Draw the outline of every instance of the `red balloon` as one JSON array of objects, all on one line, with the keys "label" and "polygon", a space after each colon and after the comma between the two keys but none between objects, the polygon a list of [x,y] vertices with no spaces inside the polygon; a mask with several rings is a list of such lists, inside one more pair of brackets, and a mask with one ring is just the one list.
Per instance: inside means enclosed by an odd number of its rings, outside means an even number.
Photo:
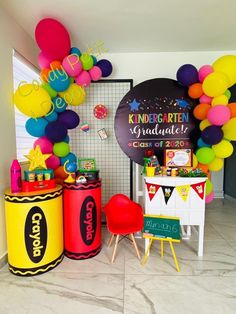
[{"label": "red balloon", "polygon": [[39,47],[40,47],[44,54],[48,59],[61,60],[70,53],[71,43],[69,34],[65,27],[61,23],[54,19],[50,18],[45,18],[40,21],[37,25],[35,31],[35,38]]},{"label": "red balloon", "polygon": [[45,53],[44,53],[41,51],[38,56],[38,63],[41,69],[48,68],[50,68],[50,64],[53,60],[54,62],[54,58],[50,57],[52,58],[46,56]]}]

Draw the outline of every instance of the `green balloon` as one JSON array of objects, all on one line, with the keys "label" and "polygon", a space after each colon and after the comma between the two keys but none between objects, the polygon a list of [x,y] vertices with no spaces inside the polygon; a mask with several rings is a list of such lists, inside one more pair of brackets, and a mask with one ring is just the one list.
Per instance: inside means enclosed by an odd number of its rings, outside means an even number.
[{"label": "green balloon", "polygon": [[57,91],[56,91],[50,87],[52,86],[49,85],[49,83],[44,83],[40,86],[45,90],[46,90],[50,97],[51,98],[55,98],[57,95]]},{"label": "green balloon", "polygon": [[206,181],[206,195],[208,195],[212,192],[213,188],[213,186],[212,182],[208,179]]},{"label": "green balloon", "polygon": [[231,98],[231,94],[230,90],[227,89],[224,93],[224,94],[229,100]]},{"label": "green balloon", "polygon": [[68,143],[64,142],[57,142],[59,143],[55,143],[53,147],[53,152],[56,156],[60,157],[64,157],[68,155],[70,151],[70,147]]},{"label": "green balloon", "polygon": [[87,70],[86,71],[90,70],[93,66],[93,60],[92,56],[88,55],[90,54],[83,53],[80,58],[80,60],[82,64],[83,70]]},{"label": "green balloon", "polygon": [[203,148],[199,148],[196,153],[196,156],[199,162],[203,164],[207,164],[211,163],[214,159],[215,157],[215,153],[212,148],[206,147],[201,147]]}]

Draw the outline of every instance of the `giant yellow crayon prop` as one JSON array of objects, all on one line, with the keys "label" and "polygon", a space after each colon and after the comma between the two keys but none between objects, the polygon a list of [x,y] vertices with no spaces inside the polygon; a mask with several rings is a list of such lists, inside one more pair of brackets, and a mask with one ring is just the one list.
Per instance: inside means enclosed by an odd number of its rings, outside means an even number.
[{"label": "giant yellow crayon prop", "polygon": [[7,233],[8,257],[9,269],[14,275],[27,276],[37,275],[48,271],[56,266],[62,261],[63,255],[63,220],[62,197],[62,189],[60,185],[53,189],[35,192],[13,194],[8,189],[5,193],[6,229]]}]

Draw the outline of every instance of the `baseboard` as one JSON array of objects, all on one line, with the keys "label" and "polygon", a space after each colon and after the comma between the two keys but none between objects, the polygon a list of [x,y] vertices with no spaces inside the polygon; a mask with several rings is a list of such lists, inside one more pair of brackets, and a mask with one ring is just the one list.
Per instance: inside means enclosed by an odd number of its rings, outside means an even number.
[{"label": "baseboard", "polygon": [[231,201],[236,202],[236,198],[234,198],[226,194],[225,193],[225,198]]},{"label": "baseboard", "polygon": [[7,252],[5,252],[0,258],[0,269],[3,267],[7,264]]}]

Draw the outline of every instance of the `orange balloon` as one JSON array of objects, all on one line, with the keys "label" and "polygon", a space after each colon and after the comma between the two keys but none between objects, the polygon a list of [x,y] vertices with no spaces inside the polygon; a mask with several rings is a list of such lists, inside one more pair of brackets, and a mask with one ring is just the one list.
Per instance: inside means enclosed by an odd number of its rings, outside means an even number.
[{"label": "orange balloon", "polygon": [[202,170],[202,172],[203,172],[207,174],[208,174],[208,170],[209,168],[207,164],[204,164],[198,163],[198,166],[196,166]]},{"label": "orange balloon", "polygon": [[49,73],[51,70],[47,68],[44,68],[40,73],[40,77],[44,83],[45,82],[48,83],[48,77]]},{"label": "orange balloon", "polygon": [[54,61],[50,63],[50,67],[52,71],[57,69],[61,70],[62,69],[62,65],[60,61],[54,60],[56,61]]},{"label": "orange balloon", "polygon": [[207,173],[206,173],[209,180],[211,180],[211,173],[209,172]]},{"label": "orange balloon", "polygon": [[194,99],[200,98],[203,94],[202,84],[200,83],[195,83],[193,84],[189,87],[188,92],[189,96]]},{"label": "orange balloon", "polygon": [[65,180],[68,176],[68,174],[64,171],[64,167],[62,166],[60,166],[54,170],[54,174],[55,178]]},{"label": "orange balloon", "polygon": [[210,110],[211,106],[209,104],[205,104],[201,103],[202,104],[199,104],[194,108],[193,113],[194,117],[198,119],[199,120],[203,120],[207,118],[208,111]]},{"label": "orange balloon", "polygon": [[64,180],[60,178],[55,178],[56,182],[56,184],[63,185],[64,184]]},{"label": "orange balloon", "polygon": [[230,103],[229,102],[228,107],[230,110],[231,114],[231,118],[232,118],[236,117],[236,103]]}]

